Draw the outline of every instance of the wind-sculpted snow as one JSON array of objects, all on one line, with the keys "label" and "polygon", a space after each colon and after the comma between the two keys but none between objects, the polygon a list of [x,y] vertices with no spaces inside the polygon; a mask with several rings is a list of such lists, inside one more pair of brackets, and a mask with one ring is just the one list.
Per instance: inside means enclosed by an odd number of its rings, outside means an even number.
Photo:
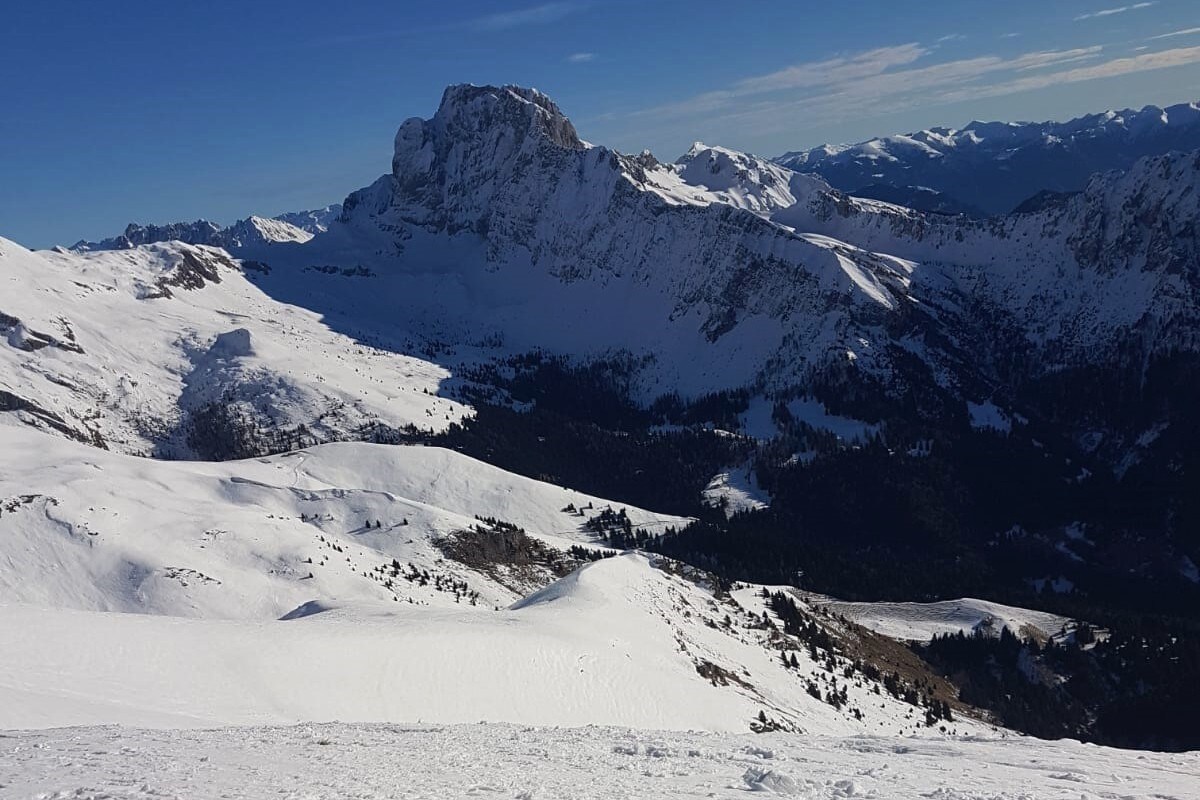
[{"label": "wind-sculpted snow", "polygon": [[1066,741],[1052,742],[1012,737],[982,737],[951,741],[898,740],[864,735],[848,738],[655,732],[603,727],[566,729],[503,725],[327,725],[174,731],[89,728],[9,733],[0,738],[0,763],[7,767],[0,795],[9,798],[230,798],[297,797],[434,800],[473,797],[516,798],[520,800],[639,798],[739,798],[757,792],[769,796],[817,799],[872,798],[891,800],[1077,800],[1084,798],[1151,798],[1181,800],[1191,797],[1200,778],[1200,757],[1193,753],[1167,754],[1123,751]]}]

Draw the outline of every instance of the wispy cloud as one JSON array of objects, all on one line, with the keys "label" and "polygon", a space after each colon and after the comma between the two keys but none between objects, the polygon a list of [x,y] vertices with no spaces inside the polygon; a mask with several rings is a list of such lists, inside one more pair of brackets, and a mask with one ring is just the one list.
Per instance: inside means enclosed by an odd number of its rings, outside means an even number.
[{"label": "wispy cloud", "polygon": [[1148,37],[1148,41],[1158,40],[1182,36],[1200,34],[1200,26],[1178,30],[1150,37]]},{"label": "wispy cloud", "polygon": [[794,65],[774,72],[741,80],[729,88],[702,93],[686,100],[643,111],[635,114],[667,117],[715,113],[730,109],[744,98],[788,90],[812,90],[822,87],[843,85],[882,74],[890,68],[910,64],[930,51],[918,44],[911,43],[870,50],[851,55]]},{"label": "wispy cloud", "polygon": [[496,12],[480,16],[460,18],[437,24],[423,25],[412,25],[401,28],[376,28],[364,31],[336,33],[303,44],[310,46],[358,44],[371,41],[398,40],[458,32],[472,32],[484,34],[531,26],[550,24],[587,9],[592,5],[592,0],[563,0],[501,12]]},{"label": "wispy cloud", "polygon": [[946,43],[961,40],[967,38],[964,34],[958,33],[952,33],[950,34],[944,35],[936,39],[936,43]]},{"label": "wispy cloud", "polygon": [[723,89],[705,92],[683,101],[635,112],[631,115],[652,130],[667,132],[686,119],[689,129],[701,124],[717,135],[731,135],[751,127],[759,135],[810,128],[914,108],[927,107],[1192,64],[1200,63],[1200,47],[1171,49],[1105,60],[1105,49],[1099,45],[1052,51],[1036,51],[1008,57],[989,55],[930,63],[934,50],[912,43],[794,65],[771,73],[742,79]]},{"label": "wispy cloud", "polygon": [[528,26],[546,24],[558,21],[583,9],[588,3],[564,1],[562,2],[550,2],[524,8],[489,14],[475,18],[468,23],[470,27],[480,30],[496,31]]},{"label": "wispy cloud", "polygon": [[1095,59],[1101,56],[1103,48],[1099,45],[1090,47],[1073,49],[1074,50],[1027,54],[1016,61],[1023,62],[1014,67],[1016,71],[1021,72],[1060,66],[1066,64]]},{"label": "wispy cloud", "polygon": [[1078,15],[1073,20],[1080,21],[1096,18],[1106,17],[1131,11],[1138,10],[1150,7],[1156,4],[1156,0],[1151,2],[1140,2],[1129,5],[1105,9]]},{"label": "wispy cloud", "polygon": [[596,58],[596,54],[589,52],[577,52],[566,57],[566,62],[575,64],[584,63],[592,61]]},{"label": "wispy cloud", "polygon": [[1095,65],[1041,75],[1026,77],[972,90],[946,94],[938,99],[944,103],[963,99],[1003,95],[1058,85],[1064,85],[1185,65],[1200,63],[1200,46],[1140,54],[1135,56],[1114,59]]}]

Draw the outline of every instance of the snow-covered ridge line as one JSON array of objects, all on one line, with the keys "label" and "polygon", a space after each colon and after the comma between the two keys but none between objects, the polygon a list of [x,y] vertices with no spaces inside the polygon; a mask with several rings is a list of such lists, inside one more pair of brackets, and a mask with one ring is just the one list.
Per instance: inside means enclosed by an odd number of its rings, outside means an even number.
[{"label": "snow-covered ridge line", "polygon": [[333,204],[321,209],[287,213],[271,218],[252,215],[225,227],[203,219],[190,223],[174,223],[162,225],[130,223],[121,235],[94,242],[82,240],[72,245],[70,249],[80,252],[100,250],[128,249],[146,244],[171,241],[182,241],[190,244],[205,245],[233,250],[260,247],[280,242],[306,242],[315,235],[328,229],[328,225],[341,213],[341,204]]},{"label": "snow-covered ridge line", "polygon": [[948,206],[976,207],[986,214],[1004,214],[1040,191],[1077,191],[1084,188],[1091,173],[1130,168],[1139,158],[1200,148],[1200,104],[1192,102],[1165,107],[1147,106],[1139,110],[1108,111],[1063,122],[972,122],[962,128],[930,128],[913,133],[874,138],[857,144],[829,145],[785,153],[774,160],[794,170],[818,174],[839,188],[851,192],[885,186],[912,193],[919,188],[949,197]]}]

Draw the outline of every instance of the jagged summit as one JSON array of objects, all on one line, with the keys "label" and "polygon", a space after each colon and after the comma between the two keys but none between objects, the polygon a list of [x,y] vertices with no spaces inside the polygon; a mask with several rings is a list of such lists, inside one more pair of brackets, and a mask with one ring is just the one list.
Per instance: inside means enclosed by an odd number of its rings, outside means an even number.
[{"label": "jagged summit", "polygon": [[129,223],[121,235],[96,242],[81,240],[72,245],[71,249],[79,251],[121,249],[128,249],[142,245],[171,240],[185,241],[192,244],[219,245],[217,239],[222,229],[220,225],[204,219],[200,219],[190,223],[182,222],[163,225],[149,224]]},{"label": "jagged summit", "polygon": [[492,143],[498,155],[503,155],[506,148],[519,148],[528,138],[543,138],[560,147],[577,150],[586,148],[573,125],[554,102],[539,90],[510,85],[500,87],[459,84],[447,87],[435,116],[427,120],[417,117],[410,118],[401,125],[395,138],[393,173],[399,176],[428,165],[457,143],[484,140]]}]

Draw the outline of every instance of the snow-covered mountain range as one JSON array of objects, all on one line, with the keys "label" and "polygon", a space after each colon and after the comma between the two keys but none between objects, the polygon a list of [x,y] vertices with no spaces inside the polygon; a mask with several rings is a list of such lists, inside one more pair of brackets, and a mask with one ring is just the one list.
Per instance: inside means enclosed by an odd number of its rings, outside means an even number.
[{"label": "snow-covered mountain range", "polygon": [[[746,384],[777,392],[804,382],[816,372],[847,368],[892,382],[928,381],[960,395],[991,395],[1006,378],[995,366],[1016,361],[1024,374],[1110,361],[1118,350],[1145,356],[1195,345],[1195,188],[1200,172],[1193,157],[1177,154],[1144,159],[1126,173],[1097,176],[1082,193],[1028,213],[983,222],[928,214],[844,195],[821,180],[745,154],[698,144],[675,165],[584,143],[552,100],[529,89],[462,86],[449,88],[434,118],[408,120],[397,133],[392,172],[348,198],[340,220],[310,244],[273,251],[274,272],[261,283],[271,293],[315,260],[370,269],[377,275],[311,302],[428,331],[451,346],[497,340],[512,352],[544,347],[579,356],[622,350],[654,356],[641,385],[645,398],[673,389],[689,396]],[[397,313],[388,298],[417,297]]]},{"label": "snow-covered mountain range", "polygon": [[850,145],[828,145],[782,154],[776,161],[797,171],[815,173],[842,191],[884,199],[888,187],[895,198],[902,192],[922,209],[1003,215],[1040,191],[1073,192],[1085,188],[1094,173],[1128,169],[1141,157],[1200,149],[1200,106],[1196,102],[1165,107],[1147,106],[1139,110],[1108,111],[1063,122],[972,122],[962,128],[930,128],[913,133],[881,137]]},{"label": "snow-covered mountain range", "polygon": [[[989,384],[989,353],[1016,338],[1031,371],[1106,359],[1133,340],[1147,353],[1194,346],[1194,188],[1200,173],[1193,159],[1180,153],[1144,159],[1127,172],[1096,176],[1078,195],[1041,203],[1037,210],[984,222],[926,214],[886,203],[848,197],[818,179],[750,155],[698,143],[673,165],[645,153],[633,157],[584,142],[552,100],[531,89],[459,86],[448,89],[434,118],[407,120],[397,133],[391,173],[348,198],[340,215],[315,239],[254,217],[225,230],[203,222],[124,237],[131,243],[170,236],[262,259],[277,270],[259,282],[270,293],[369,317],[375,326],[425,331],[448,345],[501,340],[509,351],[551,346],[574,356],[619,350],[656,354],[646,394],[676,389],[689,395],[750,383],[778,389],[803,382],[812,371],[847,362],[876,375],[894,372],[898,360],[918,356],[942,385]],[[1118,129],[1129,135],[1189,129],[1188,107],[1079,119],[1039,136],[1072,141]],[[922,138],[948,142],[1027,141],[1028,128],[991,125]],[[310,286],[296,272],[329,266],[374,273],[330,291]],[[399,296],[421,298],[397,310],[391,301]],[[580,318],[604,319],[602,325],[578,326]]]},{"label": "snow-covered mountain range", "polygon": [[[1044,200],[1033,210],[982,221],[932,214],[843,194],[822,180],[755,156],[698,143],[674,164],[586,143],[554,102],[534,89],[450,86],[432,119],[409,119],[398,129],[391,172],[348,198],[335,219],[326,208],[316,234],[254,216],[225,230],[207,223],[135,230],[108,250],[30,254],[12,243],[1,248],[12,281],[40,289],[13,295],[2,307],[14,369],[4,378],[9,407],[23,418],[135,452],[188,453],[189,421],[217,400],[236,400],[256,430],[301,431],[320,441],[411,425],[435,431],[464,414],[452,387],[473,366],[536,349],[580,361],[620,355],[636,366],[629,386],[640,403],[674,391],[685,397],[748,388],[765,408],[815,390],[830,404],[865,390],[895,404],[918,394],[918,414],[968,416],[971,407],[996,405],[1005,420],[1048,415],[1022,388],[1067,370],[1134,370],[1168,354],[1197,351],[1200,333],[1196,226],[1200,165],[1194,155],[1176,153],[1142,159],[1127,171],[1096,175],[1080,193]],[[1103,419],[1087,422],[1107,437],[1131,441],[1162,419],[1138,419],[1136,431]],[[97,366],[92,337],[117,340],[126,360]],[[386,388],[366,361],[396,364],[406,377]],[[306,367],[287,365],[298,341],[326,341],[303,349]],[[144,321],[137,336],[110,325],[117,318]],[[173,236],[209,248],[139,242]],[[179,323],[163,327],[158,306],[170,306]],[[440,375],[439,385],[410,382],[418,374]],[[220,452],[245,455],[255,448],[224,447]],[[772,436],[769,422],[754,435]]]}]

